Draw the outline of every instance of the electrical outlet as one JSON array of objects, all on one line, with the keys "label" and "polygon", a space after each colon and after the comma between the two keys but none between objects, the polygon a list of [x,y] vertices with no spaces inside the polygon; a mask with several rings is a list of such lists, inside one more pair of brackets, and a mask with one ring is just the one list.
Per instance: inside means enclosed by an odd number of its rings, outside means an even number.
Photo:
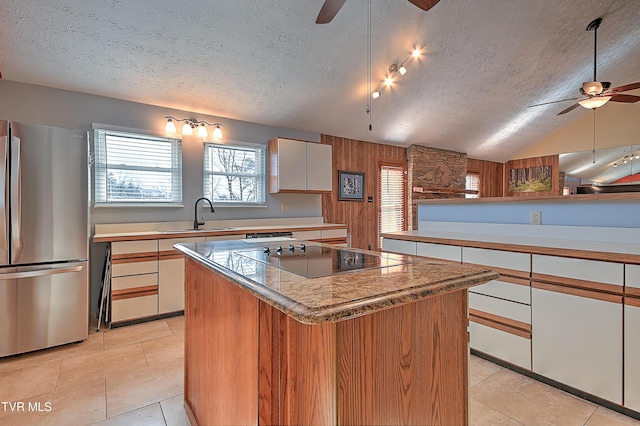
[{"label": "electrical outlet", "polygon": [[541,212],[539,211],[532,211],[530,214],[530,223],[534,225],[541,225]]}]

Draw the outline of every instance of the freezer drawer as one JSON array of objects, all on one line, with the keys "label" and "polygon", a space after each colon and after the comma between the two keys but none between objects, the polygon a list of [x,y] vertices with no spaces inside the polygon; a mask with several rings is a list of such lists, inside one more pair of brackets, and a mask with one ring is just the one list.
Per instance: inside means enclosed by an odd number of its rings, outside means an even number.
[{"label": "freezer drawer", "polygon": [[22,353],[86,339],[88,335],[89,302],[88,287],[88,269],[87,262],[73,262],[39,266],[2,268],[0,272],[0,357]]}]

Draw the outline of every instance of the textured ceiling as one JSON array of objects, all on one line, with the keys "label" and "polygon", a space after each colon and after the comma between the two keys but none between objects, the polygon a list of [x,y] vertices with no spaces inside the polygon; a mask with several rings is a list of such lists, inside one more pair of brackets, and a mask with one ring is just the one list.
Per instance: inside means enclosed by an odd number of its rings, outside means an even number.
[{"label": "textured ceiling", "polygon": [[581,108],[558,118],[555,114],[570,104],[527,108],[532,104],[575,96],[583,81],[592,80],[593,34],[584,29],[596,16],[605,19],[598,32],[598,77],[616,86],[640,81],[640,8],[637,0],[443,0],[427,13],[402,0],[372,1],[372,81],[376,88],[391,63],[403,60],[415,45],[424,52],[419,61],[408,60],[408,73],[371,105],[373,130],[368,130],[366,83],[367,0],[349,0],[333,21],[326,25],[313,24],[324,0],[187,0],[180,2],[164,0],[3,0],[0,4],[0,67],[4,79],[77,91],[237,119],[345,137],[406,146],[415,143],[466,152],[472,157],[504,161],[588,112]]}]

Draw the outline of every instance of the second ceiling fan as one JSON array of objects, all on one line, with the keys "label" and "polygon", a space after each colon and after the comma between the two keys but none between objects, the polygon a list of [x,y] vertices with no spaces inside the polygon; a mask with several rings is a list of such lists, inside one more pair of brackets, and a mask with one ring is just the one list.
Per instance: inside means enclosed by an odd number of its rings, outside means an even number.
[{"label": "second ceiling fan", "polygon": [[[316,24],[325,24],[331,22],[334,17],[335,17],[346,1],[347,0],[325,0],[316,20]],[[407,0],[421,9],[427,11],[437,4],[441,0]]]},{"label": "second ceiling fan", "polygon": [[621,93],[632,90],[640,89],[640,82],[625,85],[611,88],[611,82],[599,82],[596,77],[597,55],[597,30],[602,22],[602,18],[598,18],[587,24],[586,31],[594,31],[594,54],[593,81],[585,82],[579,90],[582,96],[533,105],[529,107],[545,105],[573,100],[579,100],[578,102],[556,114],[561,115],[569,112],[580,106],[587,108],[594,109],[604,105],[608,102],[634,103],[640,101],[640,96],[630,95]]}]

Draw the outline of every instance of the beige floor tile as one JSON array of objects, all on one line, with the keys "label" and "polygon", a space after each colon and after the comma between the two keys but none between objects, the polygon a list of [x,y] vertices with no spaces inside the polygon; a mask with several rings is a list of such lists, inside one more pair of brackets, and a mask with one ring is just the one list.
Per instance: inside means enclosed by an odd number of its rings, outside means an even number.
[{"label": "beige floor tile", "polygon": [[176,396],[184,392],[184,369],[182,365],[174,366],[161,365],[152,367],[147,367],[126,372],[111,372],[107,377],[107,417],[110,418],[126,412]]},{"label": "beige floor tile", "polygon": [[20,356],[10,356],[8,357],[0,358],[0,374],[2,374],[6,372],[18,369],[20,364],[21,358]]},{"label": "beige floor tile", "polygon": [[148,365],[151,366],[155,366],[168,363],[176,365],[176,366],[184,364],[184,333],[180,333],[143,342],[142,345]]},{"label": "beige floor tile", "polygon": [[633,426],[640,425],[640,421],[634,419],[603,407],[598,407],[596,411],[587,422],[585,426]]},{"label": "beige floor tile", "polygon": [[469,404],[469,426],[521,426],[521,423],[487,406],[473,399],[470,399]]},{"label": "beige floor tile", "polygon": [[[71,386],[49,393],[25,399],[26,411],[17,413],[9,413],[0,411],[0,425],[18,425],[22,426],[31,425],[43,426],[74,425],[87,425],[106,418],[105,393],[105,379],[98,379],[85,382],[78,386]],[[31,403],[31,407],[27,404]]]},{"label": "beige floor tile", "polygon": [[22,368],[41,364],[47,362],[77,356],[89,354],[94,354],[103,350],[103,333],[95,333],[89,335],[88,339],[80,343],[73,343],[38,351],[23,355],[20,359],[20,367]]},{"label": "beige floor tile", "polygon": [[75,382],[80,382],[94,378],[105,378],[108,373],[115,371],[128,371],[143,368],[147,366],[146,358],[140,344],[119,347],[94,354],[85,355],[63,359],[59,375],[57,387],[66,386]]},{"label": "beige floor tile", "polygon": [[180,315],[182,316],[173,317],[165,319],[165,320],[173,333],[176,334],[180,333],[184,333],[184,326],[185,322],[184,315]]},{"label": "beige floor tile", "polygon": [[481,379],[485,379],[490,376],[504,368],[481,358],[472,355],[469,359],[469,369],[470,375],[473,375]]},{"label": "beige floor tile", "polygon": [[470,397],[500,412],[529,426],[538,425],[561,425],[565,426],[578,425],[584,425],[596,409],[596,405],[563,392],[532,379],[505,369],[504,368],[470,390]]},{"label": "beige floor tile", "polygon": [[20,401],[26,398],[48,393],[54,391],[60,370],[61,366],[61,361],[54,361],[48,363],[33,367],[13,369],[2,373],[2,378],[0,381],[0,401],[9,402]]},{"label": "beige floor tile", "polygon": [[94,424],[93,426],[129,426],[133,425],[138,426],[164,426],[166,425],[160,405],[161,404],[155,403],[117,416]]},{"label": "beige floor tile", "polygon": [[472,388],[483,381],[484,379],[474,375],[470,374],[469,377],[469,387]]},{"label": "beige floor tile", "polygon": [[104,332],[104,348],[107,349],[145,341],[173,334],[165,320],[159,320],[130,326],[128,326],[109,330]]},{"label": "beige floor tile", "polygon": [[180,394],[172,398],[161,401],[160,403],[165,419],[167,426],[190,426],[190,423],[184,407],[184,394]]}]

